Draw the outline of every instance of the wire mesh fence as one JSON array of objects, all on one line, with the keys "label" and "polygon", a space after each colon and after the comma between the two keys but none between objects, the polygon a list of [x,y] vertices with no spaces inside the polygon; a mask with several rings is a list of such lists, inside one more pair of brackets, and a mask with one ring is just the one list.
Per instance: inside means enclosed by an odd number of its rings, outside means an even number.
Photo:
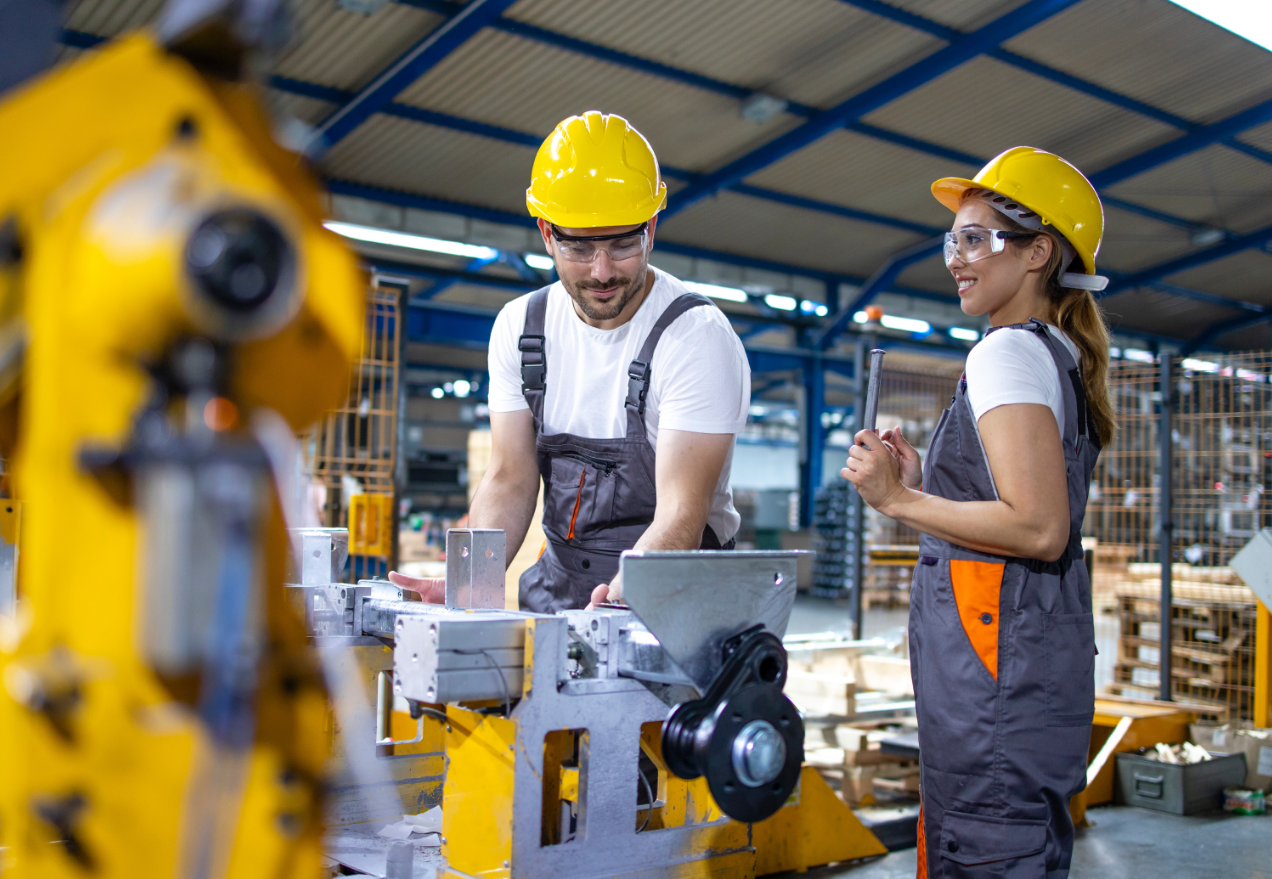
[{"label": "wire mesh fence", "polygon": [[[1250,719],[1253,712],[1256,598],[1228,566],[1231,559],[1260,528],[1272,523],[1272,498],[1266,497],[1265,486],[1272,485],[1272,352],[1246,352],[1213,357],[1174,359],[1169,399],[1173,404],[1170,452],[1166,465],[1171,468],[1170,553],[1172,587],[1170,689],[1174,698],[1198,706],[1201,715],[1220,720]],[[1163,392],[1160,364],[1120,362],[1111,365],[1110,385],[1119,420],[1118,438],[1100,456],[1089,497],[1084,534],[1096,540],[1093,594],[1097,610],[1116,614],[1120,627],[1118,654],[1109,691],[1116,695],[1154,699],[1161,687],[1161,499],[1162,453],[1160,446]]]},{"label": "wire mesh fence", "polygon": [[[373,286],[368,290],[362,351],[351,375],[348,397],[342,405],[331,411],[303,442],[304,464],[312,485],[319,489],[320,518],[327,527],[347,527],[351,528],[350,563],[354,576],[366,577],[386,573],[391,542],[384,533],[371,534],[357,522],[350,522],[351,507],[360,519],[365,517],[360,511],[389,509],[389,516],[377,515],[375,529],[396,528],[391,504],[394,496],[400,366],[399,362],[401,322],[399,318],[401,291],[392,286]],[[352,497],[361,494],[387,500],[382,503],[351,504]]]}]

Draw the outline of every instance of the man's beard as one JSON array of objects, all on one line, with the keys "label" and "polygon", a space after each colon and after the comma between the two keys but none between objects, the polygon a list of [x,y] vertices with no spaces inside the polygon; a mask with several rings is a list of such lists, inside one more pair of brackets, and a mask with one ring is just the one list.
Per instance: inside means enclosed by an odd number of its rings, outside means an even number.
[{"label": "man's beard", "polygon": [[[631,278],[615,278],[602,283],[587,282],[587,285],[566,283],[563,278],[563,284],[578,308],[584,316],[592,320],[604,321],[615,319],[641,290],[645,284],[648,268],[646,263],[638,273]],[[589,301],[586,297],[587,291],[593,289],[605,289],[617,285],[622,288],[615,296],[604,302]]]}]

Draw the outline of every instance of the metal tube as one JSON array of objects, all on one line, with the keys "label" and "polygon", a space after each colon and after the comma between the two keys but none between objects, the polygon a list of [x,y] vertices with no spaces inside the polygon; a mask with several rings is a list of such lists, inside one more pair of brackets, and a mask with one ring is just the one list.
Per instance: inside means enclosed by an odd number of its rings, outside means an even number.
[{"label": "metal tube", "polygon": [[878,396],[882,370],[882,362],[885,352],[881,349],[871,349],[870,356],[869,376],[862,422],[860,429],[875,430],[876,426],[878,403]]},{"label": "metal tube", "polygon": [[1159,641],[1159,700],[1172,702],[1172,563],[1173,559],[1172,478],[1172,422],[1173,394],[1172,359],[1169,353],[1163,351],[1160,358],[1159,470],[1160,478],[1159,509],[1160,606]]}]

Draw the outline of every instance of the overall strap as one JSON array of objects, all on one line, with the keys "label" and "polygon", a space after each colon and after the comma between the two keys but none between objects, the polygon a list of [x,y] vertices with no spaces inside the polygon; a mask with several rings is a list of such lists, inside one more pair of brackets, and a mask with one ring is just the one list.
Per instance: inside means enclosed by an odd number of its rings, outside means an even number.
[{"label": "overall strap", "polygon": [[[999,329],[1020,329],[1034,332],[1049,350],[1060,376],[1062,395],[1064,399],[1066,422],[1072,426],[1072,438],[1074,442],[1080,436],[1094,442],[1091,436],[1086,397],[1081,378],[1079,367],[1069,350],[1050,333],[1046,324],[1035,318],[1031,318],[1029,322],[1002,327],[990,328],[989,333]],[[1066,377],[1073,393],[1071,403],[1069,396],[1063,392]]]},{"label": "overall strap", "polygon": [[537,434],[542,431],[546,370],[546,359],[544,330],[550,285],[533,292],[529,297],[523,331],[518,341],[521,360],[522,390],[533,416]]},{"label": "overall strap", "polygon": [[628,439],[645,436],[644,416],[651,379],[650,367],[655,349],[664,331],[684,312],[700,306],[714,306],[713,301],[704,295],[696,293],[686,293],[673,300],[660,316],[646,338],[636,358],[629,366],[629,382],[626,402]]}]

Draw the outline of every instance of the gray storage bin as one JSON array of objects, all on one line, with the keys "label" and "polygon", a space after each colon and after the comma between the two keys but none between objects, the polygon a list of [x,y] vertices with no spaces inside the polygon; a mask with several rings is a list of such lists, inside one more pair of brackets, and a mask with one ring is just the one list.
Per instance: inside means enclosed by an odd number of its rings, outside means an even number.
[{"label": "gray storage bin", "polygon": [[1115,802],[1183,815],[1223,807],[1223,787],[1242,785],[1246,772],[1245,756],[1241,754],[1218,756],[1202,763],[1177,765],[1149,759],[1134,753],[1118,753],[1117,758],[1117,792]]}]

